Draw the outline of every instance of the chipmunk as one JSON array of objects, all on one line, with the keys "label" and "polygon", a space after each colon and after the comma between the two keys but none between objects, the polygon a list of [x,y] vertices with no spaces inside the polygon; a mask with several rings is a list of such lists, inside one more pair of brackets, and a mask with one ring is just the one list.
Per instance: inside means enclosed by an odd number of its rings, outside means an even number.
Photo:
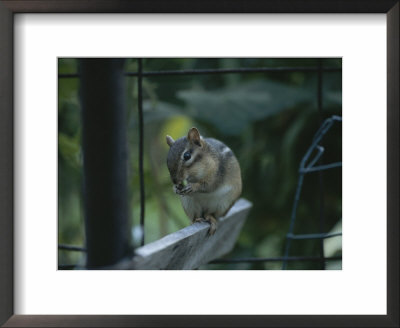
[{"label": "chipmunk", "polygon": [[185,212],[193,223],[200,222],[206,222],[210,223],[209,235],[213,235],[217,228],[217,219],[225,215],[239,197],[241,193],[242,187],[241,173],[239,163],[231,149],[220,141],[212,138],[203,138],[194,126],[188,132],[187,137],[181,137],[175,141],[171,136],[167,135],[166,141],[170,148],[167,157],[167,165],[170,173],[171,179],[174,185],[173,189],[176,194],[180,195],[181,202]]}]

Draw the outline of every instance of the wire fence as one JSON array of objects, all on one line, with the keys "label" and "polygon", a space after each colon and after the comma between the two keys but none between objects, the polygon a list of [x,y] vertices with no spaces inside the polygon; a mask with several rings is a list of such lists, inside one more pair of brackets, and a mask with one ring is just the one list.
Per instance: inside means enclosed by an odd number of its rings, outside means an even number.
[{"label": "wire fence", "polygon": [[[289,262],[320,262],[320,269],[325,269],[325,261],[342,261],[342,256],[325,257],[323,240],[340,236],[342,232],[324,233],[325,223],[324,193],[323,172],[327,170],[342,167],[342,162],[323,164],[322,159],[325,149],[322,144],[323,138],[334,124],[342,120],[340,116],[333,116],[323,121],[323,72],[341,72],[341,68],[323,67],[322,59],[318,59],[318,65],[314,67],[270,67],[246,68],[191,69],[156,71],[143,71],[142,59],[137,59],[137,72],[124,72],[125,77],[138,77],[138,127],[139,151],[138,155],[140,192],[140,230],[141,234],[140,245],[144,246],[145,240],[144,228],[145,220],[145,191],[143,167],[144,157],[143,153],[144,137],[143,110],[143,77],[158,76],[184,76],[193,75],[226,74],[262,73],[275,72],[317,72],[317,90],[316,94],[318,113],[320,117],[321,126],[315,134],[311,144],[301,161],[299,166],[297,186],[293,203],[289,228],[286,239],[284,255],[279,257],[224,258],[211,261],[207,264],[226,264],[253,263],[282,262],[282,270],[287,269]],[[306,175],[315,172],[319,174],[319,233],[305,234],[293,234],[297,217],[297,211],[304,180]],[[289,256],[292,240],[320,240],[319,248],[320,256]],[[58,250],[71,252],[86,252],[86,248],[79,246],[59,244]],[[80,78],[80,73],[74,74],[58,74],[58,79]],[[78,265],[70,264],[59,264],[58,269],[75,269]]]},{"label": "wire fence", "polygon": [[[315,165],[321,158],[325,150],[320,144],[323,138],[335,122],[341,122],[341,117],[337,116],[334,116],[325,120],[315,135],[312,143],[301,161],[299,169],[299,176],[294,201],[288,234],[286,236],[286,241],[285,254],[283,260],[283,269],[287,268],[288,261],[291,243],[291,241],[295,239],[299,240],[310,239],[319,239],[322,241],[327,238],[341,236],[341,233],[333,233],[329,234],[325,233],[315,234],[295,235],[293,234],[297,213],[298,206],[305,175],[309,173],[316,172],[322,173],[322,171],[342,166],[341,162],[332,163],[324,165],[323,164],[315,166]],[[320,244],[320,258],[321,268],[325,270],[325,260],[323,244]],[[323,228],[324,210],[322,206],[322,211],[320,208],[320,230]],[[317,150],[317,154],[311,159],[314,150]],[[320,206],[323,205],[323,199],[320,198]],[[323,194],[323,186],[320,190],[320,194]],[[320,183],[321,181],[321,174],[320,176]]]}]

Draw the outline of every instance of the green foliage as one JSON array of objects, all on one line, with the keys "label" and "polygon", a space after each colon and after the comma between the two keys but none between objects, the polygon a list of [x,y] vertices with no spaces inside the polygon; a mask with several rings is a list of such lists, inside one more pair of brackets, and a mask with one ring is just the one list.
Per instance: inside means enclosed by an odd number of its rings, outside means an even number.
[{"label": "green foliage", "polygon": [[214,91],[200,90],[184,90],[178,92],[178,97],[183,100],[189,107],[188,114],[197,120],[211,124],[222,134],[229,136],[240,135],[249,124],[262,120],[286,110],[292,109],[296,105],[311,101],[313,96],[309,90],[304,90],[272,81],[257,80],[249,82],[237,84],[233,87],[222,88]]},{"label": "green foliage", "polygon": [[[145,146],[144,174],[146,190],[146,219],[145,228],[146,242],[150,242],[189,224],[177,196],[173,194],[168,171],[165,163],[168,147],[165,142],[165,135],[169,134],[176,139],[184,135],[191,126],[197,126],[204,136],[212,136],[225,142],[233,149],[241,165],[243,181],[243,196],[253,202],[254,206],[243,229],[235,248],[229,257],[273,257],[282,256],[298,175],[299,163],[321,122],[317,107],[317,72],[274,72],[267,73],[173,76],[154,76],[143,79],[144,98]],[[59,79],[59,243],[84,245],[81,181],[82,169],[80,131],[79,79]],[[323,192],[321,192],[318,174],[307,175],[301,196],[295,233],[311,233],[319,231],[319,199],[322,194],[324,199],[325,232],[333,229],[341,219],[341,168],[323,172]],[[144,59],[144,71],[202,68],[269,67],[291,66],[317,67],[317,59],[265,59],[261,58],[195,59]],[[133,228],[138,225],[139,215],[138,139],[137,112],[137,78],[126,77],[126,97],[129,158],[129,185],[131,223]],[[336,114],[341,116],[341,72],[324,72],[323,77],[323,118]],[[341,126],[336,126],[323,141],[326,151],[323,159],[324,163],[340,161],[342,149]],[[254,263],[207,265],[205,269],[281,269],[281,262]],[[293,245],[291,255],[319,256],[319,241],[296,241]],[[59,59],[59,73],[77,73],[77,59]],[[60,252],[60,263],[73,263],[79,260],[79,255]],[[289,268],[302,269],[319,269],[319,263],[292,263]],[[323,59],[324,67],[341,68],[341,59]],[[341,241],[332,239],[336,244],[326,244],[331,255],[341,250]],[[126,71],[134,71],[138,68],[136,59],[127,59]],[[338,268],[337,262],[328,268]],[[138,243],[133,236],[133,244]]]}]

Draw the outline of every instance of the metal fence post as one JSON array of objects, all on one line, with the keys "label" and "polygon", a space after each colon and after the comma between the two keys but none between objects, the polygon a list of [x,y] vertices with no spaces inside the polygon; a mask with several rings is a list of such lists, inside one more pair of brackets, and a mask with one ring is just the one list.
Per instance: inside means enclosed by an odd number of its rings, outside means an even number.
[{"label": "metal fence post", "polygon": [[124,104],[125,96],[124,74],[123,69],[124,59],[80,59],[81,84],[80,93],[82,105],[82,128],[84,185],[83,189],[84,197],[85,225],[87,256],[87,268],[97,268],[114,264],[127,254],[128,248],[127,173],[126,117]]}]

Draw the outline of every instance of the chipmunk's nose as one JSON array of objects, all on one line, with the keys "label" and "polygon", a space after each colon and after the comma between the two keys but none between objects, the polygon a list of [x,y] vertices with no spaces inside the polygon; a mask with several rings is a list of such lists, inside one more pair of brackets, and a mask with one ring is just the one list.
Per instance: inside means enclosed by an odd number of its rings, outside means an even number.
[{"label": "chipmunk's nose", "polygon": [[176,184],[176,188],[179,190],[182,190],[184,186],[183,185],[181,182],[180,184]]}]

